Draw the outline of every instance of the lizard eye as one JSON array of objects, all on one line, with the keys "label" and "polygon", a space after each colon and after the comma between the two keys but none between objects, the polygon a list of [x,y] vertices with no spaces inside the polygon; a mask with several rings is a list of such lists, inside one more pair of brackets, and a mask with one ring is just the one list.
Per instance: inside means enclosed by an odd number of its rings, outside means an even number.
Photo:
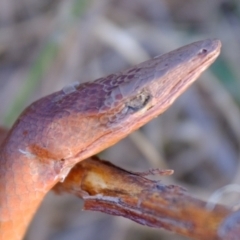
[{"label": "lizard eye", "polygon": [[147,92],[142,92],[138,94],[133,98],[126,103],[126,107],[130,110],[134,112],[139,110],[146,106],[149,101],[151,97],[149,93]]},{"label": "lizard eye", "polygon": [[199,55],[204,54],[206,54],[208,52],[207,49],[204,48],[199,51]]},{"label": "lizard eye", "polygon": [[116,125],[120,122],[121,124],[121,121],[120,120],[125,118],[130,115],[143,109],[147,106],[151,98],[151,97],[150,93],[146,91],[143,91],[141,92],[133,97],[133,98],[126,101],[124,105],[122,110],[118,113],[107,117],[106,122],[106,123],[112,127]]}]

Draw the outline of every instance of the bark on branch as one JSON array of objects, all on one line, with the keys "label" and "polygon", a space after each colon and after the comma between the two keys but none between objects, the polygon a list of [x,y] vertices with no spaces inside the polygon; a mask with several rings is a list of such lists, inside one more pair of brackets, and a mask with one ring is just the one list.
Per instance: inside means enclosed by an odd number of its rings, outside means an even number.
[{"label": "bark on branch", "polygon": [[96,157],[93,157],[81,162],[74,167],[63,183],[60,183],[53,189],[58,193],[68,192],[77,196],[84,200],[84,209],[103,212],[113,215],[122,216],[144,225],[157,228],[161,228],[190,237],[194,239],[230,239],[239,239],[240,233],[240,213],[231,211],[231,210],[221,205],[216,205],[212,211],[206,208],[207,203],[190,196],[185,190],[180,187],[173,185],[165,185],[159,182],[150,180],[137,173],[126,171],[106,161],[101,160]]}]

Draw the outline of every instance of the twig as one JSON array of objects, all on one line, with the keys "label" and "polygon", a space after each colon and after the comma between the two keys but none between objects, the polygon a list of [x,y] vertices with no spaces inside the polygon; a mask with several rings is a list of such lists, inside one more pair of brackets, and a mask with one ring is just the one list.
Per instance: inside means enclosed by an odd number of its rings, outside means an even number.
[{"label": "twig", "polygon": [[173,185],[165,185],[157,181],[152,181],[144,177],[140,174],[126,171],[106,161],[100,160],[96,157],[93,157],[81,162],[74,167],[64,182],[57,185],[54,189],[57,193],[69,192],[81,198],[85,201],[84,210],[91,210],[103,212],[113,215],[122,216],[144,225],[157,228],[161,228],[190,237],[194,239],[230,239],[238,239],[240,232],[239,222],[240,216],[240,212],[234,212],[227,208],[221,205],[216,205],[210,210],[206,207],[207,203],[190,196],[183,188]]}]

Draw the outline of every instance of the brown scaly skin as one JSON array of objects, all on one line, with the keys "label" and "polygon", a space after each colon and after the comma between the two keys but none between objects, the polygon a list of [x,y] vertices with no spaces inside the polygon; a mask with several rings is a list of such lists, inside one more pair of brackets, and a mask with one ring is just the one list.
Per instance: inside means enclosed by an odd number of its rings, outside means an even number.
[{"label": "brown scaly skin", "polygon": [[16,240],[22,238],[33,215],[47,192],[58,182],[63,180],[71,168],[78,162],[85,159],[114,144],[167,109],[174,101],[219,55],[221,44],[219,40],[203,40],[183,47],[135,66],[125,71],[102,78],[90,83],[70,86],[37,101],[30,105],[19,117],[1,146],[0,151],[0,239]]}]

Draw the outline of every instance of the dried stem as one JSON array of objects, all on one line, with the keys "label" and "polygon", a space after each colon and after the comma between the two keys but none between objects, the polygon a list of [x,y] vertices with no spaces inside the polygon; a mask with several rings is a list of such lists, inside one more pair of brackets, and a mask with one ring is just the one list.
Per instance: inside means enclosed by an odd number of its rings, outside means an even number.
[{"label": "dried stem", "polygon": [[104,212],[113,215],[122,216],[144,225],[157,228],[161,228],[190,237],[194,239],[238,239],[240,231],[238,222],[240,214],[232,211],[221,205],[216,205],[212,211],[206,208],[207,203],[192,197],[183,189],[177,186],[171,185],[166,186],[161,183],[147,179],[141,174],[126,171],[108,162],[100,160],[95,156],[79,163],[74,167],[63,183],[59,183],[54,189],[57,193],[68,192],[75,195],[85,200],[84,209]]}]

